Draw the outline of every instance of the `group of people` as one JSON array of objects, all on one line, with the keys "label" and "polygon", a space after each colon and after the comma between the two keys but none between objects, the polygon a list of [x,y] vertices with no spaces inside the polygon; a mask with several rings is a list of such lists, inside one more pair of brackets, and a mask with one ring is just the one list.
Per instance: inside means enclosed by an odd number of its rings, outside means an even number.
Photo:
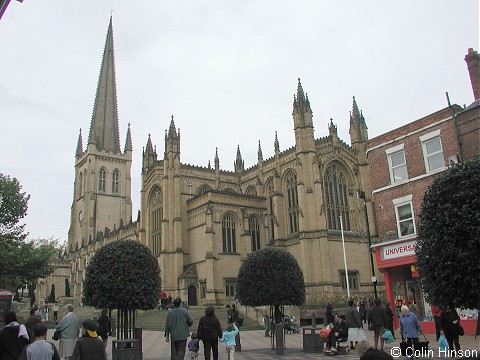
[{"label": "group of people", "polygon": [[53,342],[47,340],[47,332],[46,319],[40,316],[39,309],[35,307],[30,310],[30,315],[25,324],[18,324],[16,312],[10,311],[5,312],[5,326],[0,333],[0,360],[38,360],[49,359],[58,360],[62,358],[68,360],[84,360],[89,359],[106,360],[106,348],[108,336],[110,329],[110,321],[108,315],[108,310],[103,310],[97,322],[88,318],[82,324],[81,334],[79,338],[79,322],[77,316],[73,313],[74,307],[70,303],[64,306],[64,317],[57,323],[55,328],[59,335],[59,345],[58,350]]},{"label": "group of people", "polygon": [[166,292],[162,290],[160,293],[160,309],[171,309],[173,306],[173,299],[170,293],[167,296]]},{"label": "group of people", "polygon": [[[213,359],[218,360],[218,342],[224,342],[225,344],[229,360],[234,360],[235,348],[240,344],[238,323],[240,316],[234,304],[227,309],[227,326],[226,331],[222,332],[222,327],[220,321],[215,314],[214,308],[210,306],[206,308],[205,315],[200,318],[197,331],[192,332],[191,339],[188,343],[188,347],[191,359],[198,359],[201,340],[203,343],[205,360],[210,360],[213,354]],[[190,335],[190,328],[193,324],[193,318],[191,313],[185,308],[181,306],[182,302],[180,297],[173,299],[173,308],[168,313],[165,326],[165,338],[167,342],[171,342],[171,359],[183,360],[186,354],[187,342]]]}]

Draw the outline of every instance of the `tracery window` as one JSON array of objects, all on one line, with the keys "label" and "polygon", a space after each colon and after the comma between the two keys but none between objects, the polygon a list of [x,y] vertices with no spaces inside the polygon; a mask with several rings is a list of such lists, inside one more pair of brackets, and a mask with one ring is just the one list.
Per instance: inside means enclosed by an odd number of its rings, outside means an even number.
[{"label": "tracery window", "polygon": [[112,193],[118,193],[119,191],[119,171],[116,169],[115,169],[112,174]]},{"label": "tracery window", "polygon": [[162,200],[162,194],[160,189],[157,186],[152,192],[150,203],[150,223],[151,245],[151,250],[154,255],[161,253],[161,237],[162,233],[161,228],[161,224],[163,215]]},{"label": "tracery window", "polygon": [[268,201],[268,216],[270,224],[270,239],[273,240],[275,239],[275,219],[274,208],[273,204],[274,190],[273,182],[271,179],[267,184],[266,188]]},{"label": "tracery window", "polygon": [[260,243],[260,224],[259,219],[255,216],[251,216],[249,219],[249,229],[251,240],[251,241],[252,252],[255,251],[259,250],[261,246]]},{"label": "tracery window", "polygon": [[289,226],[289,230],[290,234],[297,233],[298,231],[298,227],[299,211],[298,202],[297,179],[295,173],[291,171],[287,175],[285,179],[287,198],[287,203]]},{"label": "tracery window", "polygon": [[202,195],[213,190],[212,189],[211,187],[207,185],[205,185],[201,186],[198,190],[198,194],[197,192],[198,195]]},{"label": "tracery window", "polygon": [[333,230],[341,230],[340,217],[341,215],[342,217],[344,231],[350,231],[349,207],[348,202],[347,180],[343,169],[336,164],[332,164],[326,171],[324,178],[325,199],[325,203],[328,229]]},{"label": "tracery window", "polygon": [[223,217],[222,223],[222,229],[223,253],[236,253],[236,244],[235,219],[232,214],[228,214]]},{"label": "tracery window", "polygon": [[98,189],[99,192],[105,192],[105,188],[106,174],[105,168],[101,168],[99,172],[99,176]]},{"label": "tracery window", "polygon": [[246,195],[256,196],[257,194],[256,190],[254,186],[249,186],[246,191]]}]

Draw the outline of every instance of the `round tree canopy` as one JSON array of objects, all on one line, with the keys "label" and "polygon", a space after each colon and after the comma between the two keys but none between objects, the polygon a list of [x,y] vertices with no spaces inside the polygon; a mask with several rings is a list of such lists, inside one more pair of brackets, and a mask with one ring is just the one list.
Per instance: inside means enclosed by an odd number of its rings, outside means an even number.
[{"label": "round tree canopy", "polygon": [[427,300],[431,303],[442,307],[480,308],[480,263],[479,259],[480,249],[480,157],[472,161],[466,161],[448,169],[438,176],[425,194],[419,220],[419,234],[416,247],[417,263],[423,289]]},{"label": "round tree canopy", "polygon": [[293,305],[299,306],[305,302],[305,286],[303,274],[295,257],[287,251],[272,247],[268,247],[257,251],[253,252],[247,256],[240,268],[236,284],[237,297],[242,305],[251,306],[261,306],[268,305],[272,306]]},{"label": "round tree canopy", "polygon": [[158,305],[160,289],[160,272],[157,260],[146,246],[131,240],[119,240],[108,244],[99,249],[90,260],[86,269],[86,275],[83,293],[85,304],[99,308],[121,309],[132,310],[139,309],[144,310],[153,309]]}]

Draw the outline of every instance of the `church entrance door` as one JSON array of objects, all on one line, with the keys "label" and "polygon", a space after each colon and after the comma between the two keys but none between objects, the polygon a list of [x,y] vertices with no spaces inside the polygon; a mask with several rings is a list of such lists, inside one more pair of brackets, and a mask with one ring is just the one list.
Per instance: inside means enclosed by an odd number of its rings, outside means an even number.
[{"label": "church entrance door", "polygon": [[197,290],[195,286],[194,285],[190,285],[188,288],[188,305],[191,306],[196,306],[198,305],[197,298]]}]

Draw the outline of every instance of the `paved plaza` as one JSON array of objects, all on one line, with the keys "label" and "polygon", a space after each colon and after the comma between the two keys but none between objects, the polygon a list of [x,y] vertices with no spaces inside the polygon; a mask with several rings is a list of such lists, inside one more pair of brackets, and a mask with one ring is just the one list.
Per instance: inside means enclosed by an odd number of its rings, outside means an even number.
[{"label": "paved plaza", "polygon": [[[332,358],[343,359],[359,359],[355,349],[348,355],[327,356],[322,353],[309,353],[303,352],[303,341],[302,334],[286,334],[285,339],[285,345],[286,347],[284,356],[277,356],[276,351],[271,349],[270,338],[264,336],[264,330],[241,331],[241,336],[242,352],[235,352],[235,359],[261,360],[282,358],[295,360],[304,359]],[[156,331],[143,331],[143,360],[170,360],[170,343],[166,343],[162,332]],[[476,339],[472,336],[464,336],[460,338],[462,350],[469,350],[469,355],[480,356],[480,336]],[[433,350],[433,354],[426,354],[420,358],[427,359],[444,359],[448,357],[438,353],[434,339],[435,335],[426,335],[427,339],[430,343],[429,349]],[[403,356],[395,356],[395,350],[391,349],[398,346],[398,341],[391,344],[386,344],[385,350],[390,353],[394,351],[392,354],[394,358],[407,359]],[[219,359],[227,359],[224,343],[219,343]],[[116,339],[110,337],[107,351],[108,355],[108,359],[112,360],[112,348],[111,341]],[[373,345],[373,332],[367,332],[367,340]],[[200,354],[199,359],[204,359],[202,345],[200,345]],[[187,354],[184,359],[190,359],[187,348]]]}]

